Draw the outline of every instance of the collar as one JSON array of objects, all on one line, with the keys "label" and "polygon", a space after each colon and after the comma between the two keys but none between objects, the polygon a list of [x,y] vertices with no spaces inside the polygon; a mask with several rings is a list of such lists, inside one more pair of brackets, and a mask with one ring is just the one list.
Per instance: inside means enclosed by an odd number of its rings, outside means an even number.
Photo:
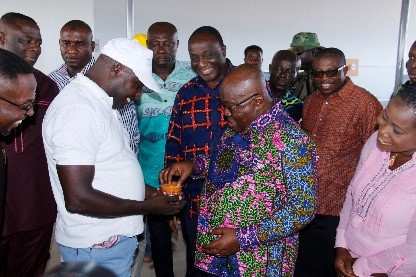
[{"label": "collar", "polygon": [[248,136],[251,134],[251,130],[255,130],[262,131],[268,126],[271,121],[276,121],[276,117],[279,115],[284,113],[282,107],[280,103],[280,99],[273,99],[273,106],[265,113],[261,115],[251,123],[247,129],[244,132],[240,133],[244,136]]},{"label": "collar", "polygon": [[[95,62],[95,58],[93,56],[90,60],[79,73],[85,74],[92,66]],[[65,63],[57,70],[61,73],[69,78],[71,78],[68,73],[68,67]],[[73,79],[76,75],[73,77],[72,77]]]},{"label": "collar", "polygon": [[88,93],[90,93],[92,99],[102,99],[106,100],[112,107],[113,101],[113,97],[111,97],[100,87],[93,81],[81,73],[78,73],[75,77],[77,78],[73,81],[76,82],[81,82],[84,87],[87,87],[88,91]]}]

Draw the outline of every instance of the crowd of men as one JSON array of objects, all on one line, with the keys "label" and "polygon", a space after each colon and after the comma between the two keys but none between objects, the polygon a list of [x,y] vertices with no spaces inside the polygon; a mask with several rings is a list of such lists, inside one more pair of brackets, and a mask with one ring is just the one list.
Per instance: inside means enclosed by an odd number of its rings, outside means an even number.
[{"label": "crowd of men", "polygon": [[[156,22],[148,28],[146,47],[130,39],[114,39],[105,44],[96,60],[92,55],[95,48],[91,27],[81,20],[70,20],[60,30],[59,46],[64,64],[47,76],[33,67],[41,53],[42,36],[39,27],[31,17],[17,13],[7,13],[0,18],[0,120],[2,157],[1,200],[0,276],[41,276],[46,268],[53,228],[62,259],[66,263],[92,260],[114,272],[118,276],[130,276],[137,246],[136,236],[144,232],[143,215],[146,215],[156,276],[174,276],[171,237],[180,222],[186,247],[186,276],[337,276],[334,270],[335,238],[344,197],[357,165],[363,145],[376,128],[376,118],[382,110],[381,104],[370,92],[354,84],[348,76],[345,55],[339,48],[322,48],[315,33],[297,33],[288,49],[277,50],[269,65],[270,78],[266,81],[261,70],[263,50],[255,44],[244,49],[244,64],[237,67],[227,58],[227,48],[219,31],[210,25],[197,28],[188,39],[190,66],[175,59],[179,45],[178,30],[170,22]],[[161,184],[173,179],[182,185],[182,195],[166,196],[158,190]],[[416,81],[415,61],[412,57],[407,64],[410,82]],[[415,43],[408,56],[416,56]]]}]

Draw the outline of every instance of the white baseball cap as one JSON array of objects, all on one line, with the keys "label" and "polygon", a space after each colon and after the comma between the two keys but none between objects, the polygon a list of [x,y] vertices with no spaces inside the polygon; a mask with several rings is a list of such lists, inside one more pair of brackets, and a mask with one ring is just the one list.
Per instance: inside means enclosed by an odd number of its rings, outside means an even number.
[{"label": "white baseball cap", "polygon": [[125,38],[117,38],[109,41],[102,47],[101,53],[107,56],[129,68],[130,68],[143,84],[148,88],[160,94],[160,89],[158,85],[155,81],[152,75],[152,65],[153,51],[150,50],[142,46],[136,41],[131,39]]}]

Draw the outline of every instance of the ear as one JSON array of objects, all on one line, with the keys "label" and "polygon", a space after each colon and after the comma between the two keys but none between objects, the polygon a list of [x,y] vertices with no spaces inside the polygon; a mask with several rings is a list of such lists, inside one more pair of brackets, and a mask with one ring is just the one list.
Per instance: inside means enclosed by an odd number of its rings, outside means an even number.
[{"label": "ear", "polygon": [[257,111],[261,109],[264,105],[264,100],[262,95],[257,95],[253,100],[253,101],[255,105],[255,110]]},{"label": "ear", "polygon": [[270,73],[272,69],[272,65],[270,63],[269,65],[269,73]]},{"label": "ear", "polygon": [[177,47],[179,47],[179,40],[177,40],[177,41],[176,44],[177,42]]},{"label": "ear", "polygon": [[224,45],[225,46],[221,46],[221,51],[224,57],[226,57],[226,46]]},{"label": "ear", "polygon": [[4,45],[5,43],[5,36],[4,32],[0,32],[0,45]]},{"label": "ear", "polygon": [[92,52],[94,52],[96,44],[95,45],[95,41],[93,41],[92,40],[91,45]]},{"label": "ear", "polygon": [[344,76],[346,76],[349,69],[347,65],[343,68]]},{"label": "ear", "polygon": [[110,73],[112,77],[117,77],[122,71],[122,65],[119,63],[114,63],[111,67]]}]

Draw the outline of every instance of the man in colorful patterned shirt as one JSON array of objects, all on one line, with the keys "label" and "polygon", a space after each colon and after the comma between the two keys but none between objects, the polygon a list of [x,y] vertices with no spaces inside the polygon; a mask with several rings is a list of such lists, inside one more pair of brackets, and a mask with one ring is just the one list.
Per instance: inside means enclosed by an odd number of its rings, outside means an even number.
[{"label": "man in colorful patterned shirt", "polygon": [[205,185],[201,195],[201,203],[199,219],[196,260],[195,265],[202,270],[216,276],[292,276],[297,253],[298,239],[297,232],[312,219],[315,208],[316,160],[314,144],[282,109],[277,100],[272,100],[268,92],[262,73],[259,69],[249,65],[240,65],[223,80],[220,94],[225,116],[228,126],[219,143],[212,151],[210,156],[201,156],[189,161],[185,161],[174,164],[163,171],[160,176],[164,182],[170,181],[173,175],[180,175],[179,182],[183,181],[192,173],[194,178],[203,175],[207,176]]},{"label": "man in colorful patterned shirt", "polygon": [[300,61],[299,57],[293,52],[289,50],[279,50],[273,57],[272,62],[269,66],[270,78],[269,85],[273,97],[280,100],[284,110],[293,119],[298,122],[300,122],[302,115],[303,102],[293,95],[289,90],[291,86],[296,78],[299,69]]},{"label": "man in colorful patterned shirt", "polygon": [[316,55],[312,65],[312,72],[317,88],[305,101],[303,109],[303,116],[302,127],[317,145],[318,163],[318,204],[315,218],[307,227],[300,231],[300,242],[298,258],[296,266],[296,276],[312,277],[317,276],[336,276],[333,265],[335,250],[334,250],[336,231],[339,221],[339,217],[344,201],[348,186],[353,176],[357,166],[363,145],[374,131],[377,117],[382,112],[382,107],[378,100],[368,91],[354,84],[346,75],[348,70],[344,53],[336,48],[325,48]]},{"label": "man in colorful patterned shirt", "polygon": [[[146,87],[142,88],[142,94],[140,99],[137,103],[137,108],[139,124],[139,131],[141,135],[141,140],[139,146],[139,159],[143,172],[145,184],[157,189],[159,185],[158,173],[164,168],[164,161],[166,138],[172,107],[178,90],[187,82],[195,76],[195,74],[190,67],[181,62],[176,60],[176,52],[179,44],[177,28],[172,24],[167,22],[155,22],[148,28],[147,37],[147,45],[149,49],[153,51],[152,67],[153,77],[160,88],[160,93],[155,92]],[[172,241],[171,243],[172,232],[168,224],[166,217],[160,216],[148,216],[148,223],[150,230],[150,237],[154,264],[156,276],[173,276]]]},{"label": "man in colorful patterned shirt", "polygon": [[[217,144],[225,128],[224,111],[220,104],[219,97],[219,88],[223,79],[234,67],[226,57],[226,47],[218,30],[210,26],[203,26],[194,31],[188,41],[188,47],[192,69],[199,75],[190,81],[179,90],[173,106],[167,139],[165,156],[167,165],[177,161],[193,159],[200,155],[209,155],[211,148]],[[187,250],[187,276],[200,276],[194,267],[195,246],[197,226],[199,198],[205,180],[190,180],[184,183],[183,191],[186,204],[181,216],[182,228]]]}]

